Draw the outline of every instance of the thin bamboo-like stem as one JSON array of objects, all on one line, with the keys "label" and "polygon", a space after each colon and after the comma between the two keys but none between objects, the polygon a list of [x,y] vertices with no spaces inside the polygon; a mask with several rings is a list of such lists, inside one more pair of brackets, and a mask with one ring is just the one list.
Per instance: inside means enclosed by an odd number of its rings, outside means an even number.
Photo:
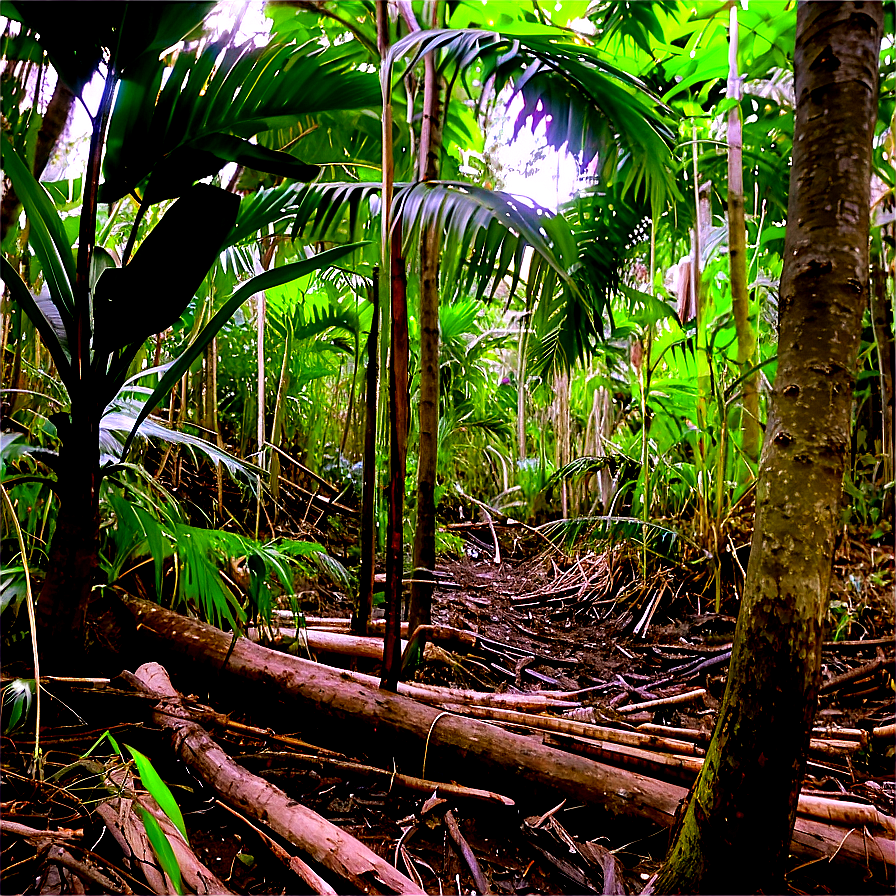
[{"label": "thin bamboo-like stem", "polygon": [[[737,358],[739,375],[743,376],[752,370],[744,379],[741,402],[742,414],[741,424],[743,453],[751,465],[755,465],[758,461],[761,444],[761,433],[759,416],[758,371],[754,369],[758,363],[756,325],[751,319],[747,280],[747,256],[743,180],[743,143],[740,101],[743,95],[742,81],[738,74],[738,32],[737,3],[730,10],[728,98],[736,102],[728,112],[728,223],[730,270],[729,276],[737,340]],[[739,478],[746,482],[752,472],[742,466]]]},{"label": "thin bamboo-like stem", "polygon": [[25,577],[26,593],[26,600],[32,649],[35,680],[35,737],[33,757],[35,773],[42,779],[42,763],[39,743],[41,715],[41,689],[40,668],[37,644],[36,621],[28,560],[26,554],[24,540],[13,504],[5,487],[0,483],[0,490],[8,507],[11,519],[16,532]]},{"label": "thin bamboo-like stem", "polygon": [[[266,298],[263,291],[257,294],[257,325],[256,344],[257,366],[257,441],[258,449],[257,462],[260,468],[264,468],[263,448],[265,441],[265,379],[264,356],[264,333],[266,317]],[[260,473],[256,478],[256,509],[254,531],[254,536],[257,541],[259,534],[262,495],[262,483]]]}]

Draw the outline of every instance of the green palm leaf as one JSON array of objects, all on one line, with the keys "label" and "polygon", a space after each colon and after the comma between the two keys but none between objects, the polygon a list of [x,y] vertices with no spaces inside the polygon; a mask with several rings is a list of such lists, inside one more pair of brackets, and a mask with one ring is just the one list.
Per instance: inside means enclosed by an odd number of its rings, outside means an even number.
[{"label": "green palm leaf", "polygon": [[143,61],[121,84],[110,124],[101,200],[110,203],[144,184],[146,201],[153,202],[175,196],[197,179],[212,174],[229,161],[303,180],[311,179],[319,170],[287,154],[248,142],[248,138],[261,132],[293,125],[298,117],[320,111],[377,107],[380,101],[375,75],[356,71],[344,48],[301,49],[291,44],[273,43],[260,50],[250,44],[226,49],[211,43],[196,55],[180,54],[164,86],[160,89],[162,64]]},{"label": "green palm leaf", "polygon": [[7,136],[2,137],[2,161],[3,167],[23,205],[30,225],[29,239],[42,266],[51,297],[69,333],[75,312],[74,284],[76,279],[74,258],[63,223],[57,212],[49,195],[34,177],[11,144]]},{"label": "green palm leaf", "polygon": [[575,41],[566,30],[545,28],[536,33],[498,33],[471,29],[419,31],[393,44],[381,77],[390,77],[395,60],[412,53],[411,67],[422,54],[440,51],[443,72],[453,66],[456,73],[478,65],[477,78],[484,83],[493,76],[496,95],[508,83],[525,101],[516,123],[517,132],[529,117],[534,125],[545,118],[548,140],[556,148],[566,143],[570,153],[581,158],[583,166],[599,156],[605,180],[615,179],[617,170],[629,157],[636,163],[627,168],[625,189],[645,184],[654,208],[659,209],[667,197],[677,195],[670,150],[675,135],[669,123],[671,111],[637,78],[614,66],[596,49]]},{"label": "green palm leaf", "polygon": [[[510,195],[459,182],[431,182],[395,185],[393,213],[395,221],[401,218],[403,243],[407,259],[414,258],[422,229],[435,228],[442,236],[442,283],[447,295],[472,290],[479,296],[493,296],[498,284],[507,276],[512,277],[512,290],[520,282],[524,254],[528,248],[535,250],[526,286],[530,299],[551,294],[558,282],[565,282],[575,291],[569,272],[576,263],[576,246],[565,220],[541,208],[532,208]],[[261,193],[245,202],[230,240],[244,239],[262,223],[275,223],[292,214],[294,221],[291,237],[317,241],[359,236],[363,231],[373,242],[377,237],[380,183],[334,183],[281,187]]]}]

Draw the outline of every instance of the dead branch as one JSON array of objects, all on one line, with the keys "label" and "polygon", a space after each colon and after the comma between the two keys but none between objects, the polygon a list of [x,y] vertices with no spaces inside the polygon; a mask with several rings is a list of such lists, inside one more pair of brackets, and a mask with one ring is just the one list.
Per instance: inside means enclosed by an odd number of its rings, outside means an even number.
[{"label": "dead branch", "polygon": [[701,688],[696,690],[635,704],[630,704],[618,707],[617,711],[626,714],[633,713],[644,710],[653,709],[662,706],[680,704],[694,701],[700,699],[706,694],[706,690]]},{"label": "dead branch", "polygon": [[[295,705],[325,712],[335,719],[353,719],[360,727],[375,728],[383,739],[397,734],[414,735],[431,751],[435,748],[464,756],[464,768],[472,771],[474,764],[501,769],[514,769],[527,786],[546,786],[581,800],[601,805],[610,813],[635,814],[666,827],[671,826],[678,804],[687,796],[687,789],[559,751],[475,719],[449,715],[399,694],[386,693],[344,672],[276,652],[240,638],[235,645],[223,677],[255,682],[293,701]],[[186,662],[194,672],[198,665],[220,675],[232,638],[216,628],[131,597],[121,599],[138,624],[138,635],[146,645]],[[863,830],[851,830],[798,818],[792,841],[792,852],[812,858],[837,856],[838,860],[866,865],[869,859],[896,866],[896,845],[878,836],[870,847]]]},{"label": "dead branch", "polygon": [[4,819],[0,819],[0,833],[16,835],[31,840],[65,839],[82,839],[84,834],[83,829],[68,829],[42,830]]},{"label": "dead branch", "polygon": [[215,800],[216,804],[239,819],[256,833],[272,854],[291,871],[303,880],[320,896],[338,896],[337,892],[306,863],[299,858],[291,855],[266,833],[241,814],[220,800]]},{"label": "dead branch", "polygon": [[338,771],[346,775],[378,780],[392,789],[399,789],[430,796],[434,793],[442,797],[450,796],[456,799],[467,799],[510,807],[515,805],[513,800],[495,792],[418,778],[367,765],[334,758],[328,756],[293,753],[265,753],[259,755],[273,758],[277,757],[308,767]]},{"label": "dead branch", "polygon": [[83,861],[76,859],[63,845],[55,845],[49,848],[47,855],[48,860],[69,870],[82,879],[85,883],[92,884],[100,888],[102,892],[110,894],[123,894],[129,896],[134,892],[123,881],[119,882],[114,881],[95,867]]},{"label": "dead branch", "polygon": [[422,894],[415,884],[357,840],[309,809],[291,799],[277,787],[248,772],[232,760],[189,715],[162,667],[157,664],[146,664],[139,669],[136,676],[127,676],[135,686],[156,697],[163,703],[153,716],[155,722],[168,731],[177,755],[208,784],[216,789],[223,800],[238,810],[270,827],[273,831],[309,854],[322,865],[365,892],[370,889],[365,877],[372,876],[379,886],[399,894]]},{"label": "dead branch", "polygon": [[702,750],[693,743],[591,724],[570,719],[512,711],[498,708],[454,705],[446,705],[446,707],[460,714],[464,714],[479,718],[525,726],[535,729],[575,735],[592,739],[637,747],[650,748],[657,751],[692,756],[702,755]]},{"label": "dead branch", "polygon": [[884,657],[880,657],[869,663],[851,670],[830,680],[822,685],[819,691],[820,694],[828,694],[840,689],[849,684],[869,677],[888,664],[888,661]]},{"label": "dead branch", "polygon": [[483,873],[476,857],[463,835],[451,810],[447,810],[444,814],[443,819],[450,839],[458,854],[467,866],[475,883],[477,891],[482,896],[491,896],[492,891],[488,882]]}]

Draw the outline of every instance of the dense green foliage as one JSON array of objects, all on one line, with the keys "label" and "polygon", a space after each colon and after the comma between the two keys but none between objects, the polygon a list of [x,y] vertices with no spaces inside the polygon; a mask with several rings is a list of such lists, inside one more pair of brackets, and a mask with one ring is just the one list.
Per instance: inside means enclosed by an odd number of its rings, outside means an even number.
[{"label": "dense green foliage", "polygon": [[[374,3],[357,0],[316,9],[268,3],[270,36],[251,40],[203,25],[209,4],[131,4],[95,23],[82,4],[72,4],[69,40],[43,33],[36,4],[10,3],[3,37],[3,167],[25,209],[3,239],[3,480],[22,528],[27,556],[21,557],[4,507],[3,609],[15,613],[24,599],[23,570],[44,570],[56,518],[57,450],[86,379],[99,406],[100,583],[110,587],[136,563],[152,562],[154,592],[239,627],[247,612],[269,613],[273,592],[294,592],[294,562],[320,554],[276,529],[279,477],[309,485],[302,466],[332,482],[354,501],[363,442],[364,343],[372,318],[369,292],[378,258],[381,165],[380,96]],[[755,470],[740,450],[740,396],[746,371],[739,368],[728,275],[726,212],[728,16],[719,4],[564,2],[555,10],[469,1],[449,4],[442,29],[412,32],[402,18],[392,24],[391,79],[396,190],[393,212],[410,265],[411,408],[418,388],[415,255],[421,230],[434,223],[442,235],[441,386],[438,501],[447,515],[469,496],[532,522],[579,517],[577,532],[615,529],[662,554],[673,529],[698,548],[712,579],[735,547],[728,525],[750,503]],[[739,20],[749,296],[763,392],[774,377],[777,307],[792,135],[793,4],[752,1]],[[882,325],[869,316],[863,345],[844,521],[868,526],[873,539],[889,533],[893,502],[891,375],[881,363],[892,337],[892,278],[884,278]],[[91,211],[90,171],[38,185],[30,171],[46,98],[57,72],[79,90],[109,68],[102,49],[116,43],[117,94],[103,94],[109,133],[87,153],[103,152],[97,210]],[[524,200],[497,189],[502,172],[489,136],[517,93],[515,131],[529,127],[579,173],[579,193],[555,214],[547,191]],[[172,452],[218,462],[260,495],[254,519],[229,517],[220,498],[203,519],[167,491],[162,473]],[[882,273],[893,270],[892,47],[887,45],[877,148],[873,263]],[[441,183],[413,181],[422,97],[420,53],[433,52],[450,91],[444,114]],[[695,224],[700,238],[700,314],[689,314],[688,258]],[[229,557],[246,557],[250,580],[242,592],[218,574]],[[84,280],[76,254],[96,213],[92,267]],[[142,46],[131,39],[137,7],[154,19]],[[412,412],[407,493],[413,494],[415,425]],[[198,196],[178,227],[176,210]]]}]

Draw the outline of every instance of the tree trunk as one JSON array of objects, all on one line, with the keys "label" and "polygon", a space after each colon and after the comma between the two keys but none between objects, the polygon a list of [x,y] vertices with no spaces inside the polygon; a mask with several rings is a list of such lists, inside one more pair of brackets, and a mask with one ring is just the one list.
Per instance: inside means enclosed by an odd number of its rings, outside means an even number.
[{"label": "tree trunk", "polygon": [[405,261],[401,253],[401,219],[391,244],[391,361],[389,367],[390,393],[390,462],[388,492],[388,523],[386,557],[386,629],[384,649],[382,687],[395,691],[398,680],[401,654],[400,631],[404,556],[403,527],[405,494],[406,460],[409,417],[408,394],[409,345]]},{"label": "tree trunk", "polygon": [[[440,345],[439,339],[439,235],[435,229],[427,229],[420,239],[420,384],[416,519],[413,550],[414,581],[411,586],[408,620],[411,633],[420,625],[431,625],[431,608],[436,557],[436,505],[435,496],[438,449]],[[418,171],[421,181],[438,179],[441,146],[440,111],[440,87],[434,55],[430,53],[425,58],[423,114]],[[432,2],[432,27],[439,27],[439,2]]]},{"label": "tree trunk", "polygon": [[378,351],[380,308],[379,293],[379,267],[374,267],[372,276],[371,299],[373,310],[367,346],[367,359],[365,405],[366,410],[364,446],[360,546],[361,551],[358,600],[352,619],[351,629],[354,634],[366,635],[372,612],[375,574],[376,524],[376,435],[378,384]]},{"label": "tree trunk", "polygon": [[[879,257],[873,267],[870,295],[870,308],[877,352],[880,383],[881,418],[881,466],[877,482],[883,484],[892,482],[894,474],[893,461],[894,449],[894,379],[893,326],[893,306],[887,295],[888,280],[883,257]],[[894,506],[893,490],[889,490],[884,496],[881,511],[881,519],[892,518]]]},{"label": "tree trunk", "polygon": [[37,612],[42,628],[39,643],[41,667],[45,673],[71,675],[74,663],[83,653],[86,635],[86,618],[97,561],[99,529],[98,501],[99,489],[99,416],[89,399],[77,399],[73,396],[71,422],[58,422],[62,442],[57,479],[60,504],[48,558],[47,573],[37,605]]},{"label": "tree trunk", "polygon": [[799,6],[794,68],[797,105],[784,266],[781,280],[779,363],[761,467],[753,545],[725,696],[701,775],[693,789],[671,852],[653,887],[653,892],[781,892],[819,686],[823,617],[828,598],[845,460],[849,440],[853,377],[867,288],[871,150],[878,101],[878,63],[883,13],[881,3],[810,2]]},{"label": "tree trunk", "polygon": [[[44,171],[54,149],[65,129],[74,106],[75,94],[59,78],[42,120],[36,143],[33,174],[39,180]],[[9,228],[17,217],[21,204],[11,185],[0,201],[0,239],[4,240]]]},{"label": "tree trunk", "polygon": [[[757,334],[755,320],[751,320],[747,279],[746,234],[743,183],[743,150],[741,110],[739,104],[743,96],[743,85],[738,75],[737,58],[738,43],[737,8],[735,4],[730,11],[730,36],[728,96],[739,103],[729,110],[728,121],[728,222],[730,271],[729,275],[732,298],[732,307],[736,330],[739,374],[743,379],[741,407],[742,448],[746,459],[754,465],[758,462],[761,440],[758,382]],[[749,476],[742,463],[738,465],[745,475]]]}]

